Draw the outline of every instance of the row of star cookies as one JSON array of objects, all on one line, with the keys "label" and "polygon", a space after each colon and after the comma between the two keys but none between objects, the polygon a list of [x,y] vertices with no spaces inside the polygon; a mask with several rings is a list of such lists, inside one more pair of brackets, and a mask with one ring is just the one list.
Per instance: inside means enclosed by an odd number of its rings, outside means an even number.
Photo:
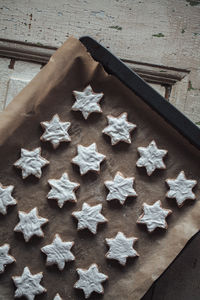
[{"label": "row of star cookies", "polygon": [[[125,177],[122,173],[118,171],[113,179],[105,181],[104,184],[109,191],[106,197],[106,201],[117,200],[123,205],[128,197],[136,197],[137,193],[133,187],[135,178],[133,177]],[[73,202],[77,202],[75,191],[81,184],[74,182],[70,181],[67,173],[66,172],[62,174],[61,179],[49,179],[48,182],[52,189],[48,192],[47,198],[57,200],[58,205],[61,209],[65,203],[65,202],[69,201]],[[167,179],[166,182],[170,188],[166,195],[167,198],[175,199],[178,206],[181,207],[185,201],[190,199],[193,200],[196,198],[192,190],[195,185],[197,184],[197,180],[190,180],[186,179],[184,171],[181,171],[178,175],[176,179]]]},{"label": "row of star cookies", "polygon": [[[31,174],[39,178],[40,178],[42,174],[41,168],[50,163],[48,160],[41,156],[41,148],[39,147],[31,151],[23,148],[21,150],[21,158],[14,163],[14,166],[22,169],[22,174],[23,180]],[[136,167],[145,167],[146,171],[149,176],[157,169],[165,169],[166,167],[163,161],[164,157],[167,153],[167,150],[157,148],[156,142],[152,140],[147,147],[138,147],[137,149],[141,157],[136,162]],[[97,152],[96,142],[86,147],[82,145],[77,145],[77,156],[72,159],[72,163],[79,165],[81,175],[85,174],[90,170],[99,172],[100,168],[100,164],[106,157],[102,154]],[[50,141],[55,149],[57,148],[62,141],[70,141],[71,139],[66,129],[70,126],[70,122],[61,122],[57,114],[55,115],[50,122],[41,122],[42,126],[45,127],[45,131],[41,138],[44,141]],[[130,134],[129,129],[134,127],[135,125],[126,121],[127,115],[125,112],[121,117],[116,118],[112,117],[110,120],[110,125],[103,130],[103,132],[110,135],[112,144],[115,144],[120,141],[131,143]]]},{"label": "row of star cookies", "polygon": [[[52,145],[55,150],[59,146],[61,142],[70,142],[71,138],[68,132],[69,128],[70,128],[71,124],[70,122],[64,122],[60,120],[58,114],[55,114],[50,121],[41,122],[41,125],[45,130],[42,136],[40,137],[41,141],[47,142],[48,140]],[[107,117],[108,122],[108,126],[103,129],[102,133],[109,135],[111,138],[111,144],[114,145],[121,141],[123,141],[130,144],[131,142],[130,132],[137,127],[136,125],[127,121],[127,113],[125,112],[116,117],[109,115]]]},{"label": "row of star cookies", "polygon": [[[43,236],[43,233],[40,227],[49,221],[45,218],[38,216],[37,208],[33,208],[30,212],[26,213],[22,211],[19,211],[19,216],[20,222],[15,226],[14,231],[20,231],[23,233],[25,241],[28,242],[33,235]],[[87,203],[83,203],[82,210],[73,212],[72,214],[78,221],[78,229],[88,228],[95,235],[97,231],[97,226],[99,222],[102,223],[108,220],[101,214],[102,204],[91,206]],[[118,171],[113,181],[106,181],[105,184],[109,190],[109,194],[107,196],[107,200],[118,199],[122,205],[125,200],[128,196],[136,196],[136,192],[133,188],[133,184],[134,178],[124,178]],[[158,217],[165,215],[167,216],[171,211],[160,208],[160,201],[156,201],[153,205],[143,204],[144,214],[143,216],[139,218],[137,222],[146,224],[149,231],[152,232],[151,227],[154,226],[153,231],[157,226],[154,225],[159,224]],[[57,198],[60,208],[66,200],[74,200],[75,195],[73,191],[77,184],[69,181],[67,177],[64,181],[54,180],[54,187],[49,193],[51,198]],[[172,197],[178,197],[179,203],[181,203],[187,199],[194,199],[195,197],[192,191],[192,186],[196,183],[193,181],[184,179],[185,184],[182,177],[182,190],[178,189],[174,195],[175,190],[171,190],[167,193],[172,193]],[[13,186],[4,187],[0,186],[0,192],[1,196],[0,201],[1,212],[5,213],[8,205],[12,205],[16,204],[16,201],[11,194],[13,190]],[[164,219],[159,227],[165,228],[166,224]],[[176,179],[171,183],[176,186]],[[184,176],[183,171],[178,176]],[[72,197],[68,198],[71,192]]]},{"label": "row of star cookies", "polygon": [[[38,215],[38,211],[37,206],[28,212],[20,211],[18,213],[19,218],[19,222],[14,228],[14,232],[22,232],[25,242],[29,242],[30,239],[35,235],[41,237],[45,236],[41,228],[44,224],[48,223],[48,219]],[[81,210],[76,211],[72,212],[72,216],[76,218],[78,222],[77,227],[78,230],[87,229],[94,234],[97,234],[97,229],[98,223],[104,223],[108,221],[101,212],[102,210],[102,204],[99,204],[91,206],[88,203],[84,202]],[[143,209],[144,213],[138,218],[137,223],[141,223],[146,224],[148,231],[153,231],[156,227],[167,228],[165,217],[169,215],[172,211],[161,207],[161,201],[159,200],[154,203],[155,204],[150,205],[146,203],[143,203]]]},{"label": "row of star cookies", "polygon": [[[52,145],[55,150],[59,146],[61,142],[70,142],[71,138],[68,132],[69,128],[70,128],[71,124],[70,122],[62,122],[57,114],[55,114],[50,121],[44,121],[40,123],[44,130],[45,130],[43,134],[40,138],[43,141],[49,141]],[[109,135],[111,138],[111,144],[114,145],[121,141],[123,141],[127,143],[131,143],[130,132],[137,127],[136,125],[127,121],[127,113],[125,112],[120,115],[116,117],[109,115],[107,117],[108,122],[108,126],[103,129],[102,133]]]},{"label": "row of star cookies", "polygon": [[[109,115],[107,116],[108,126],[103,129],[102,133],[109,135],[111,138],[111,144],[114,145],[121,141],[128,143],[132,143],[131,142],[130,132],[137,127],[135,124],[128,122],[127,117],[127,113],[125,112],[120,115],[116,117]],[[43,134],[40,139],[43,141],[48,141],[52,143],[54,150],[59,146],[60,142],[70,142],[71,138],[69,135],[68,131],[71,125],[71,122],[62,122],[57,114],[52,117],[51,121],[44,121],[40,123],[44,130],[45,130]],[[72,105],[72,110],[77,111],[81,111],[84,118],[87,119],[92,112],[102,112],[99,102],[103,98],[103,93],[95,93],[89,84],[82,92],[78,91],[73,91],[76,100],[73,106]]]},{"label": "row of star cookies", "polygon": [[[35,235],[41,237],[45,237],[41,228],[49,220],[38,215],[37,206],[27,213],[19,210],[19,223],[15,226],[14,231],[22,233],[25,241],[28,242]],[[145,224],[149,232],[154,231],[157,227],[167,229],[166,217],[173,212],[172,210],[163,208],[161,205],[161,201],[157,200],[152,204],[143,203],[143,213],[139,217],[136,223],[141,224]],[[78,222],[77,226],[77,230],[88,229],[91,233],[96,234],[97,232],[97,228],[99,223],[104,223],[108,221],[101,212],[102,210],[102,204],[98,204],[92,206],[85,202],[84,202],[81,210],[76,211],[72,212],[72,216],[76,218]]]},{"label": "row of star cookies", "polygon": [[[61,272],[65,267],[65,263],[70,261],[74,261],[75,257],[72,252],[71,248],[73,247],[74,243],[73,241],[66,241],[68,242],[62,240],[59,234],[55,234],[54,238],[51,244],[49,244],[41,248],[41,250],[47,257],[46,261],[46,265],[50,266],[55,264]],[[140,255],[137,252],[133,247],[138,238],[132,237],[127,238],[122,232],[118,232],[114,238],[106,238],[105,241],[109,247],[109,251],[105,255],[107,259],[117,260],[121,265],[125,266],[128,257],[135,257]],[[14,257],[8,254],[10,248],[9,244],[5,244],[0,247],[0,273],[4,273],[6,265],[10,264],[16,261]],[[37,231],[34,235],[38,235]]]},{"label": "row of star cookies", "polygon": [[[22,276],[13,276],[12,278],[16,287],[14,298],[18,298],[23,296],[30,300],[34,300],[37,295],[47,292],[46,288],[40,283],[43,278],[43,273],[41,272],[34,274],[31,273],[29,267],[26,266],[23,271]],[[83,290],[85,298],[89,298],[92,293],[95,292],[101,294],[105,293],[104,291],[102,283],[108,279],[108,276],[103,273],[99,272],[98,266],[94,262],[88,269],[84,269],[78,268],[76,270],[79,276],[79,280],[74,284],[74,288]],[[63,300],[58,293],[57,293],[53,300]]]},{"label": "row of star cookies", "polygon": [[[100,113],[103,111],[102,110],[99,104],[100,100],[103,98],[104,94],[102,93],[95,93],[90,85],[88,85],[82,92],[80,91],[73,91],[73,94],[76,100],[72,107],[72,110],[81,112],[85,120],[88,118],[91,113],[96,112]],[[107,117],[108,122],[108,126],[101,131],[105,134],[109,135],[111,138],[111,144],[114,145],[121,141],[128,142],[126,143],[131,143],[130,132],[136,128],[137,126],[134,124],[127,121],[127,113],[122,113],[120,116],[116,117],[109,115]]]},{"label": "row of star cookies", "polygon": [[[81,185],[78,183],[70,181],[67,173],[65,171],[59,179],[49,179],[48,182],[51,188],[47,196],[48,199],[53,199],[57,200],[58,205],[61,209],[66,201],[77,202],[75,191]],[[106,198],[106,201],[117,200],[123,205],[127,197],[134,196],[138,195],[133,187],[134,181],[134,177],[125,177],[121,172],[117,172],[113,180],[103,182],[109,191],[109,192]],[[186,179],[184,171],[181,171],[175,179],[167,179],[166,182],[170,189],[167,193],[165,197],[176,199],[177,204],[180,208],[186,200],[190,199],[194,200],[196,197],[192,190],[195,185],[197,184],[197,180],[190,180]],[[0,183],[0,213],[4,215],[7,213],[7,207],[10,205],[16,205],[17,203],[16,199],[12,195],[14,185],[4,186]],[[85,170],[85,166],[82,170],[84,172]],[[87,163],[87,168],[89,165]]]},{"label": "row of star cookies", "polygon": [[[47,292],[46,288],[40,284],[40,283],[43,278],[43,274],[44,273],[40,272],[36,274],[32,274],[28,266],[26,266],[23,271],[22,276],[12,276],[16,288],[14,296],[16,298],[23,297],[23,296],[30,300],[34,300],[36,296],[41,294]],[[108,276],[104,274],[99,272],[97,264],[93,264],[87,269],[82,269],[80,268],[76,269],[79,276],[79,280],[74,284],[74,288],[82,289],[86,299],[90,296],[92,292],[103,293],[103,289],[102,282],[107,281]],[[8,254],[9,247],[8,243],[0,247],[0,252],[3,256],[4,261],[8,264],[16,260],[12,256]],[[52,300],[62,300],[58,292]],[[2,263],[0,259],[0,266]]]}]

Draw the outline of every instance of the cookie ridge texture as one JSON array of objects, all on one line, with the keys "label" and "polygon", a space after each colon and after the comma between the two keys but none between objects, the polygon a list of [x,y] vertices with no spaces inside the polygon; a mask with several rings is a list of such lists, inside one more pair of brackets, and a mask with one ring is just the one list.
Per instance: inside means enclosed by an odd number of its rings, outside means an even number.
[{"label": "cookie ridge texture", "polygon": [[91,206],[89,204],[85,203],[83,203],[82,208],[82,210],[73,212],[72,214],[78,221],[78,230],[85,229],[87,228],[89,230],[94,234],[98,233],[97,232],[97,229],[98,223],[103,223],[107,222],[107,220],[101,213],[102,208],[102,204]]},{"label": "cookie ridge texture", "polygon": [[134,237],[131,237],[127,238],[122,232],[118,232],[116,236],[113,238],[106,238],[106,243],[107,243],[109,247],[109,251],[106,254],[106,258],[111,259],[117,260],[120,264],[124,266],[126,264],[128,256],[129,257],[135,257],[139,256],[139,255],[135,249],[133,247],[138,238]]},{"label": "cookie ridge texture", "polygon": [[105,181],[104,183],[107,188],[109,191],[108,196],[107,194],[106,200],[108,201],[116,199],[123,205],[127,197],[133,196],[135,197],[138,195],[137,194],[133,187],[134,181],[134,177],[127,177],[125,178],[123,174],[121,172],[117,172],[113,180],[114,181]]},{"label": "cookie ridge texture", "polygon": [[14,164],[15,167],[18,168],[22,169],[22,178],[24,179],[28,177],[29,175],[33,175],[38,178],[41,178],[42,173],[41,168],[50,163],[49,162],[49,161],[45,159],[45,158],[41,156],[41,147],[37,147],[39,148],[36,148],[31,151],[27,150],[28,149],[21,148],[21,156]]},{"label": "cookie ridge texture", "polygon": [[138,167],[145,167],[146,169],[146,171],[149,176],[157,169],[166,169],[166,167],[163,161],[164,156],[167,154],[167,150],[161,149],[158,148],[155,141],[153,139],[147,147],[139,147],[137,148],[140,155],[140,158],[137,160],[136,165]]},{"label": "cookie ridge texture", "polygon": [[58,114],[55,114],[50,121],[44,121],[40,123],[43,129],[45,130],[43,134],[40,138],[40,140],[45,141],[49,141],[52,145],[55,150],[58,146],[59,146],[61,142],[69,142],[71,141],[71,137],[69,135],[68,131],[71,124],[70,122],[62,122],[59,117]]},{"label": "cookie ridge texture", "polygon": [[76,100],[72,107],[72,110],[77,111],[81,111],[82,114],[85,120],[89,117],[90,114],[94,112],[98,112],[101,113],[102,111],[100,106],[99,103],[102,98],[104,94],[102,93],[95,93],[90,85],[88,85],[82,92],[80,91],[75,91],[74,89],[73,93]]},{"label": "cookie ridge texture", "polygon": [[134,130],[137,126],[135,124],[128,122],[127,117],[127,113],[125,112],[123,113],[117,117],[110,115],[107,116],[108,123],[107,127],[104,128],[102,132],[103,133],[111,137],[111,144],[114,145],[121,141],[125,142],[129,144],[131,143],[131,139],[130,132]]},{"label": "cookie ridge texture", "polygon": [[144,224],[147,226],[147,230],[150,232],[153,232],[157,227],[165,229],[169,228],[168,227],[166,220],[166,218],[170,213],[171,215],[172,211],[168,209],[165,209],[161,207],[161,201],[159,200],[157,201],[151,205],[147,204],[148,203],[143,203],[143,214],[138,218],[137,223],[140,224]]},{"label": "cookie ridge texture", "polygon": [[87,147],[80,145],[77,146],[77,155],[72,159],[72,163],[73,163],[79,166],[80,170],[80,174],[83,175],[87,173],[88,171],[92,171],[99,172],[100,170],[100,165],[102,161],[106,158],[106,156],[98,152],[97,148],[96,143],[93,143]]},{"label": "cookie ridge texture", "polygon": [[104,291],[103,287],[101,283],[108,279],[108,276],[104,274],[99,272],[98,267],[96,264],[92,264],[88,269],[82,269],[78,268],[77,271],[77,272],[79,276],[79,280],[75,283],[74,287],[83,290],[86,299],[89,298],[92,292],[96,292],[103,295]]},{"label": "cookie ridge texture", "polygon": [[59,207],[62,208],[66,201],[67,202],[77,202],[76,196],[75,194],[75,190],[79,188],[80,184],[70,181],[67,172],[66,172],[62,174],[62,176],[58,179],[49,179],[48,182],[51,187],[51,189],[48,194],[47,197],[49,199],[56,199]]},{"label": "cookie ridge texture", "polygon": [[195,180],[187,180],[185,175],[184,171],[181,171],[178,175],[176,179],[167,179],[166,182],[168,185],[170,189],[167,193],[166,196],[168,198],[172,198],[176,199],[176,202],[179,207],[182,207],[185,201],[189,199],[194,200],[196,199],[196,197],[192,190],[193,188],[197,183],[197,181]]},{"label": "cookie ridge texture", "polygon": [[71,261],[75,260],[75,258],[71,251],[71,249],[74,244],[74,242],[67,242],[63,241],[59,235],[60,234],[56,234],[51,244],[45,246],[41,248],[41,251],[46,254],[47,258],[46,263],[48,266],[51,265],[56,264],[61,272],[64,269],[65,265],[65,263]]},{"label": "cookie ridge texture", "polygon": [[34,300],[36,295],[42,294],[42,293],[46,292],[46,290],[40,283],[43,277],[43,273],[41,272],[33,275],[30,271],[28,267],[26,266],[23,271],[22,275],[20,276],[13,276],[12,278],[17,289],[15,291],[15,298],[18,298],[24,296],[29,300]]},{"label": "cookie ridge texture", "polygon": [[18,204],[17,203],[17,202],[12,195],[11,195],[14,189],[14,186],[12,185],[6,186],[2,186],[4,185],[0,184],[0,213],[4,215],[8,214],[7,213],[7,206],[14,205]]},{"label": "cookie ridge texture", "polygon": [[8,253],[10,249],[10,245],[6,243],[0,247],[0,274],[4,272],[7,265],[12,263],[16,261],[15,258]]},{"label": "cookie ridge texture", "polygon": [[44,237],[44,234],[41,228],[41,226],[42,226],[48,222],[48,219],[41,217],[38,215],[38,211],[37,206],[27,213],[20,210],[18,214],[20,220],[19,223],[15,226],[14,231],[17,232],[22,232],[23,235],[26,242],[27,242],[35,235],[39,237]]}]

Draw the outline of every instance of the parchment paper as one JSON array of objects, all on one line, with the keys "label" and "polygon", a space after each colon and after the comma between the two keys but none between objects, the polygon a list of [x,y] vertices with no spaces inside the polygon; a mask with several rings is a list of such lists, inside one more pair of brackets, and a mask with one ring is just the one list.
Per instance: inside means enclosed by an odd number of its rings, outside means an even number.
[{"label": "parchment paper", "polygon": [[[18,202],[17,206],[9,207],[7,216],[0,216],[0,244],[7,243],[11,244],[11,253],[16,259],[16,263],[7,266],[5,273],[0,276],[0,299],[12,299],[14,294],[14,285],[10,276],[21,274],[25,266],[29,267],[32,273],[43,271],[44,277],[41,283],[47,288],[47,293],[37,297],[37,299],[52,299],[58,291],[64,299],[84,299],[83,292],[72,287],[78,279],[76,268],[88,268],[90,264],[97,263],[101,272],[108,275],[109,279],[104,285],[105,290],[104,299],[140,299],[151,285],[173,260],[191,237],[200,229],[200,212],[199,189],[195,187],[197,201],[188,201],[180,210],[173,200],[164,198],[168,189],[164,179],[176,177],[180,171],[184,170],[188,178],[199,180],[199,163],[200,153],[153,111],[117,79],[107,74],[99,64],[93,60],[79,41],[72,37],[52,56],[49,62],[31,82],[14,100],[0,116],[0,182],[4,185],[14,184],[14,196]],[[139,238],[134,248],[141,254],[139,258],[129,259],[125,267],[120,266],[116,261],[106,260],[105,255],[108,249],[105,243],[105,238],[114,237],[118,231],[122,231],[128,236],[135,236]],[[65,240],[74,241],[73,252],[76,258],[75,262],[69,263],[61,273],[56,267],[45,267],[46,256],[39,249],[45,245],[51,243],[56,232]],[[142,212],[142,205],[144,201],[150,204],[159,199],[162,201],[163,207],[172,209],[174,213],[167,218],[169,227],[167,231],[157,230],[150,235],[144,226],[136,224],[136,220]],[[49,166],[43,168],[43,174],[40,180],[33,177],[22,180],[20,170],[14,169],[13,164],[20,156],[21,146],[30,150],[38,146],[42,146],[42,156],[50,161]],[[132,134],[132,145],[122,143],[112,147],[109,137],[102,135],[101,131],[107,124],[106,115],[110,114],[117,116],[123,112],[127,112],[129,121],[137,124],[137,128]],[[50,188],[46,180],[52,178],[60,178],[63,172],[68,172],[70,179],[80,183],[80,188],[77,192],[77,204],[67,203],[61,210],[54,200],[47,200],[46,196]],[[106,161],[102,162],[100,175],[91,173],[81,177],[77,166],[72,165],[71,160],[76,154],[77,143],[87,146],[96,141],[99,152],[106,154]],[[72,139],[71,143],[63,143],[55,151],[49,143],[42,143],[39,139],[43,131],[39,123],[50,119],[57,112],[61,119],[72,123],[70,134]],[[70,216],[73,211],[81,209],[83,201],[92,204],[103,203],[103,215],[108,219],[108,223],[100,225],[95,237],[86,230],[78,232],[76,228],[78,223]],[[39,215],[49,219],[49,223],[43,227],[44,238],[34,237],[29,243],[25,243],[22,234],[12,232],[18,221],[18,210],[28,211],[36,206],[38,207]],[[111,180],[117,171],[121,171],[126,176],[134,176],[137,198],[129,198],[124,206],[106,200],[107,191],[104,185],[104,180]],[[93,113],[86,122],[80,112],[72,112],[71,107],[74,102],[72,90],[81,90],[90,83],[96,92],[103,92],[105,96],[101,103],[103,114]],[[139,156],[137,152],[137,146],[147,146],[152,139],[156,141],[159,148],[168,150],[168,154],[165,160],[167,166],[166,170],[157,170],[152,176],[148,177],[144,169],[136,167],[136,161]],[[93,294],[90,299],[102,299],[101,295]]]}]

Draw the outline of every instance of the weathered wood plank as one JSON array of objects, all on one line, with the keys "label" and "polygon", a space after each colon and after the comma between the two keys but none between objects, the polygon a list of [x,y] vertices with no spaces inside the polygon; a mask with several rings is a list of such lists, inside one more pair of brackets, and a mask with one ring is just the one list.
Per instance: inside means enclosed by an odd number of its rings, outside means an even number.
[{"label": "weathered wood plank", "polygon": [[13,65],[12,68],[9,68],[10,62],[10,60],[5,58],[0,58],[0,111],[2,111],[12,100],[28,83],[39,71],[41,67],[41,65],[39,64],[27,62],[20,61],[16,61]]},{"label": "weathered wood plank", "polygon": [[154,1],[152,0],[148,1],[114,0],[110,1],[106,0],[98,1],[89,0],[85,1],[71,0],[59,0],[59,2],[51,1],[29,0],[16,1],[12,0],[1,0],[0,8],[1,14],[0,29],[1,37],[15,40],[26,41],[39,44],[55,46],[60,46],[69,35],[74,35],[77,37],[84,35],[90,35],[115,52],[116,55],[123,58],[182,68],[184,63],[185,68],[196,67],[196,62],[199,66],[199,42],[200,38],[199,27],[199,22],[200,6],[191,6],[184,0],[174,1],[170,0],[164,1],[160,0]]},{"label": "weathered wood plank", "polygon": [[[191,1],[181,0],[177,1],[169,0],[165,1],[159,0],[151,0],[147,1],[141,0],[104,0],[100,1],[88,0],[83,1],[75,0],[44,1],[36,0],[23,0],[17,2],[13,0],[1,0],[0,7],[0,37],[43,45],[50,45],[53,47],[59,47],[69,35],[74,35],[77,37],[84,35],[90,35],[107,47],[119,57],[128,61],[136,61],[174,68],[186,69],[190,72],[187,81],[174,85],[172,93],[177,96],[170,99],[173,103],[190,117],[195,122],[200,120],[200,107],[196,99],[195,94],[200,95],[200,54],[199,50],[200,46],[200,5],[192,6]],[[190,82],[193,89],[189,88]]]},{"label": "weathered wood plank", "polygon": [[9,104],[16,95],[28,84],[31,80],[40,70],[41,66],[40,64],[24,62],[22,61],[16,61],[14,67],[13,71],[9,79],[8,84],[7,92],[5,100],[5,107]]},{"label": "weathered wood plank", "polygon": [[10,76],[13,70],[9,69],[10,59],[4,58],[0,58],[0,111],[2,111],[5,105],[5,101],[7,93],[8,85]]}]

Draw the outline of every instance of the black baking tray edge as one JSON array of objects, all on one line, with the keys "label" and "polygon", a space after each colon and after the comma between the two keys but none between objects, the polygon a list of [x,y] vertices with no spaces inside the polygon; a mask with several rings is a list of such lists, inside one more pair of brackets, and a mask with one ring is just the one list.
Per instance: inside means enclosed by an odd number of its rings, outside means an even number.
[{"label": "black baking tray edge", "polygon": [[130,89],[144,101],[170,124],[180,133],[195,146],[200,150],[200,129],[191,121],[156,91],[149,85],[139,76],[109,51],[92,38],[88,36],[84,36],[79,39],[84,46],[94,59],[102,64],[107,73],[111,74],[115,76]]}]

